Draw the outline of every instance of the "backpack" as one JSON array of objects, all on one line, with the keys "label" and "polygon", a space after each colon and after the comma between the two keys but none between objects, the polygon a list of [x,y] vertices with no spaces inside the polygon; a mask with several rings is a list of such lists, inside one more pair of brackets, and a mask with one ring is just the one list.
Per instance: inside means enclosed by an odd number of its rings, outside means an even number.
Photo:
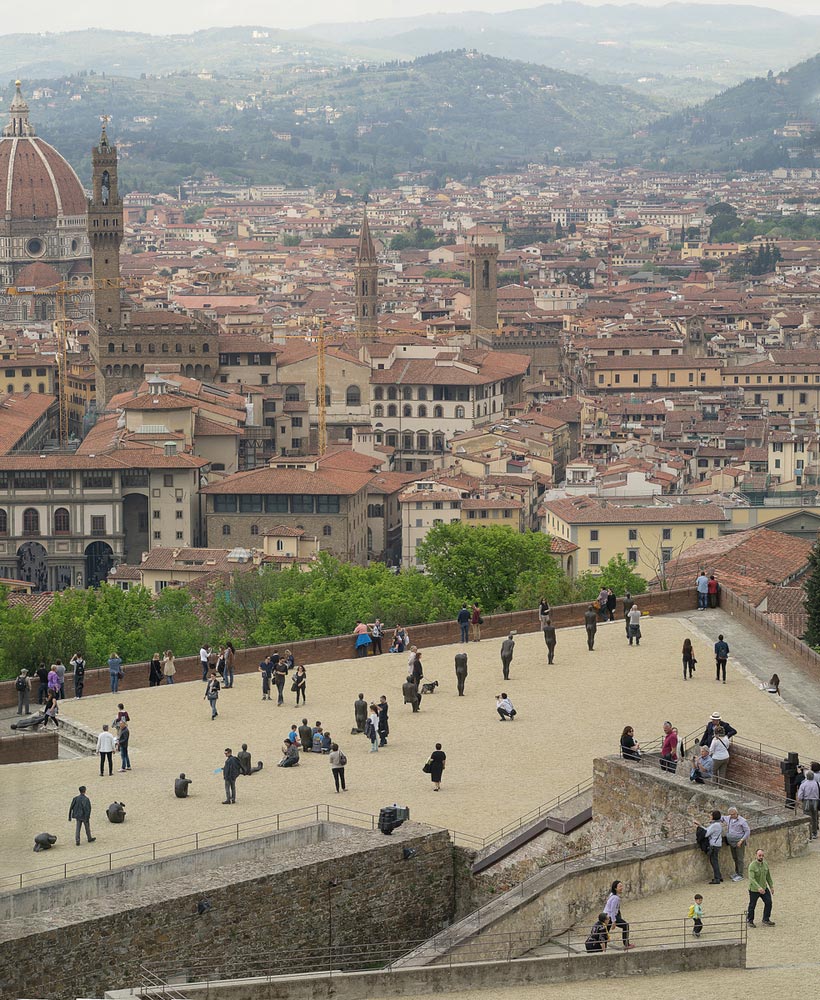
[{"label": "backpack", "polygon": [[364,734],[372,741],[375,738],[376,734],[373,724],[370,718],[368,718],[365,724]]},{"label": "backpack", "polygon": [[347,764],[347,758],[344,753],[340,751],[339,756],[339,766],[344,768]]},{"label": "backpack", "polygon": [[26,678],[19,676],[16,680],[16,685],[15,683],[16,690],[21,692],[26,690],[27,687]]}]

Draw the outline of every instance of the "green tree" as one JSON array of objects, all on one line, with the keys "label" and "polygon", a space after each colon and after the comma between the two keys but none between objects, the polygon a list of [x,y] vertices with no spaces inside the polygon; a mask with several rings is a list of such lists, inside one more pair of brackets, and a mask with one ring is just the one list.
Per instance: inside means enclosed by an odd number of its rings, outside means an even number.
[{"label": "green tree", "polygon": [[625,559],[621,552],[608,561],[600,573],[594,574],[588,571],[579,574],[575,581],[578,601],[590,601],[596,598],[602,587],[610,588],[617,596],[622,596],[627,592],[636,595],[647,591],[647,582]]},{"label": "green tree", "polygon": [[37,665],[33,652],[34,625],[30,611],[25,607],[8,605],[8,589],[0,587],[0,678],[12,678],[24,667],[31,669]]},{"label": "green tree", "polygon": [[802,637],[807,644],[815,648],[820,647],[820,542],[815,542],[809,556],[809,571],[804,583],[805,598],[804,603],[807,614],[807,623],[805,631]]}]

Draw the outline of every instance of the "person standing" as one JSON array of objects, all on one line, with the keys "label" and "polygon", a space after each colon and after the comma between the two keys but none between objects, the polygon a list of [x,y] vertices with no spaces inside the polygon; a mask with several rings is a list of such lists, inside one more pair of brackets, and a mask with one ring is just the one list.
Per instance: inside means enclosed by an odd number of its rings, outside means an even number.
[{"label": "person standing", "polygon": [[731,876],[732,881],[739,881],[744,879],[744,868],[745,849],[750,837],[750,828],[746,819],[740,816],[736,807],[730,807],[726,815],[722,816],[722,821],[726,826],[726,841],[729,847],[735,868],[734,872]]},{"label": "person standing", "polygon": [[513,705],[506,692],[502,692],[501,694],[496,696],[496,705],[501,723],[509,719],[514,722],[517,713]]},{"label": "person standing", "polygon": [[131,770],[131,765],[128,748],[129,748],[130,732],[128,723],[124,722],[120,725],[115,746],[119,752],[121,757],[121,763],[120,774]]},{"label": "person standing", "polygon": [[665,721],[663,725],[663,732],[664,734],[660,758],[660,766],[662,770],[672,773],[676,773],[678,757],[677,751],[678,747],[678,740],[677,733],[670,721]]},{"label": "person standing", "polygon": [[421,661],[422,653],[416,646],[411,647],[412,654],[408,665],[415,684],[419,689],[424,675]]},{"label": "person standing", "polygon": [[225,761],[222,770],[224,784],[226,797],[222,804],[236,804],[236,781],[241,772],[241,768],[240,763],[237,757],[233,755],[231,748],[226,748],[224,752],[225,756]]},{"label": "person standing", "polygon": [[542,598],[539,604],[538,610],[539,620],[539,627],[543,630],[549,622],[551,614],[551,609],[549,603],[546,598]]},{"label": "person standing", "polygon": [[721,672],[724,685],[726,682],[726,668],[728,656],[730,651],[728,643],[724,640],[724,636],[720,634],[717,641],[714,646],[715,659],[716,663],[716,681],[721,681]]},{"label": "person standing", "polygon": [[59,682],[59,696],[60,700],[65,700],[65,680],[66,668],[61,659],[57,658],[52,668],[57,675]]},{"label": "person standing", "polygon": [[296,694],[296,705],[300,705],[300,698],[303,703],[306,703],[306,671],[304,665],[301,664],[297,666],[292,683],[292,689]]},{"label": "person standing", "polygon": [[364,697],[363,693],[359,693],[357,700],[354,703],[354,714],[356,730],[360,733],[364,732],[365,724],[367,717],[367,703]]},{"label": "person standing", "polygon": [[355,640],[355,652],[357,657],[367,657],[369,650],[372,643],[367,624],[357,620],[353,633]]},{"label": "person standing", "polygon": [[41,663],[35,672],[38,679],[38,705],[44,705],[47,698],[48,692],[48,676],[49,672],[44,663]]},{"label": "person standing", "polygon": [[797,800],[802,802],[804,814],[808,816],[810,821],[810,840],[817,839],[818,833],[818,808],[820,804],[820,784],[812,770],[807,770],[798,788],[797,795]]},{"label": "person standing", "polygon": [[346,791],[345,776],[345,768],[347,761],[346,755],[340,750],[338,744],[333,741],[331,748],[329,759],[335,786],[336,794],[342,791]]},{"label": "person standing", "polygon": [[159,651],[154,653],[149,665],[149,687],[155,687],[160,685],[162,681],[162,661]]},{"label": "person standing", "polygon": [[631,949],[635,946],[629,942],[629,925],[622,917],[620,905],[624,886],[620,880],[614,880],[611,885],[610,895],[607,898],[604,910],[609,920],[611,926],[616,926],[621,929],[623,946],[625,950]]},{"label": "person standing", "polygon": [[31,681],[28,675],[28,670],[24,667],[15,681],[15,688],[17,695],[17,715],[30,715],[30,703]]},{"label": "person standing", "polygon": [[211,710],[211,718],[212,722],[218,716],[217,705],[217,701],[219,697],[220,687],[220,683],[217,674],[213,671],[211,671],[208,678],[205,695],[203,700],[208,699]]},{"label": "person standing", "polygon": [[697,662],[695,658],[691,640],[687,637],[683,642],[682,653],[683,677],[685,682],[687,679],[687,670],[689,679],[691,679]]},{"label": "person standing", "polygon": [[74,687],[75,699],[81,699],[83,694],[84,686],[84,677],[86,668],[86,664],[85,660],[80,652],[76,652],[70,662],[73,672]]},{"label": "person standing", "polygon": [[608,619],[610,622],[614,622],[617,608],[617,597],[611,588],[607,588],[606,611],[607,609]]},{"label": "person standing", "polygon": [[586,632],[588,649],[590,651],[594,650],[595,637],[597,630],[597,615],[594,607],[591,603],[584,615],[584,623]]},{"label": "person standing", "polygon": [[[712,810],[711,815],[711,822],[706,828],[705,833],[708,846],[707,851],[707,857],[712,867],[713,877],[709,884],[719,884],[723,882],[719,861],[719,854],[723,841],[723,834],[722,815],[720,810]],[[696,826],[700,826],[699,821],[694,821]]]},{"label": "person standing", "polygon": [[122,660],[116,651],[113,651],[108,660],[108,666],[110,677],[110,689],[112,693],[118,693],[119,685],[120,681],[124,678],[124,674]]},{"label": "person standing", "polygon": [[420,697],[417,685],[415,683],[412,675],[408,675],[405,682],[402,686],[402,691],[405,704],[411,704],[413,713],[418,712],[420,707]]},{"label": "person standing", "polygon": [[640,625],[641,619],[641,612],[637,605],[633,604],[628,614],[628,642],[631,647],[634,639],[636,645],[640,646],[641,634],[641,629]]},{"label": "person standing", "polygon": [[725,773],[728,767],[730,757],[729,748],[729,741],[722,726],[719,725],[714,728],[714,737],[710,745],[709,750],[713,763],[713,777],[716,785],[720,784],[721,779],[725,777]]},{"label": "person standing", "polygon": [[474,603],[473,605],[471,617],[471,628],[473,641],[479,642],[481,639],[481,626],[483,623],[483,618],[478,603]]},{"label": "person standing", "polygon": [[697,610],[704,610],[707,608],[708,594],[708,580],[705,571],[701,570],[696,580],[697,600]]},{"label": "person standing", "polygon": [[270,684],[272,668],[271,663],[271,657],[268,655],[260,664],[259,668],[262,680],[262,700],[271,700],[270,693]]},{"label": "person standing", "polygon": [[624,759],[631,760],[640,760],[640,745],[634,738],[634,729],[630,726],[625,726],[620,739],[620,745],[621,755]]},{"label": "person standing", "polygon": [[210,648],[207,644],[203,644],[199,651],[199,656],[202,673],[202,681],[207,683],[209,671],[209,658]]},{"label": "person standing", "polygon": [[166,679],[166,684],[170,685],[174,683],[176,670],[173,652],[170,650],[166,650],[163,660],[163,674]]},{"label": "person standing", "polygon": [[708,598],[708,606],[713,609],[717,607],[719,590],[719,585],[714,575],[710,575],[707,586]]},{"label": "person standing", "polygon": [[72,799],[69,809],[68,819],[75,822],[75,844],[79,847],[81,832],[84,828],[88,843],[94,842],[96,838],[91,836],[90,825],[90,819],[92,808],[91,802],[86,793],[86,786],[79,786],[78,790],[79,794]]},{"label": "person standing", "polygon": [[718,712],[713,712],[706,726],[704,733],[699,742],[703,746],[710,746],[713,738],[715,729],[719,726],[722,726],[725,736],[730,739],[737,734],[737,730],[733,727],[725,720],[721,720],[721,714]]},{"label": "person standing", "polygon": [[763,850],[758,850],[754,859],[749,866],[748,872],[749,898],[749,904],[747,912],[747,924],[755,928],[754,917],[758,900],[762,898],[764,909],[762,922],[764,926],[775,926],[775,922],[770,919],[773,902],[774,887],[769,867]]},{"label": "person standing", "polygon": [[372,625],[370,630],[372,647],[374,655],[381,655],[383,651],[382,648],[382,639],[384,635],[384,628],[379,618],[376,618]]},{"label": "person standing", "polygon": [[513,658],[513,654],[515,645],[515,641],[513,637],[513,632],[510,632],[505,640],[503,640],[500,653],[501,658],[503,679],[509,680],[510,666]]},{"label": "person standing", "polygon": [[53,696],[57,700],[59,700],[59,696],[60,680],[55,668],[56,665],[52,665],[48,673],[48,690],[49,696]]},{"label": "person standing", "polygon": [[460,652],[455,655],[455,669],[457,684],[458,696],[464,696],[464,687],[468,673],[468,658],[466,652]]},{"label": "person standing", "polygon": [[434,752],[430,755],[430,772],[431,780],[434,786],[434,791],[440,791],[443,770],[445,769],[446,755],[443,751],[441,743],[436,743]]},{"label": "person standing", "polygon": [[460,630],[460,641],[466,644],[469,640],[469,630],[471,618],[470,612],[465,602],[458,613],[457,620]]},{"label": "person standing", "polygon": [[379,747],[387,746],[387,738],[389,734],[389,706],[387,700],[386,695],[382,695],[377,707],[378,715],[378,721],[377,730],[379,738]]},{"label": "person standing", "polygon": [[106,724],[98,735],[96,749],[100,759],[100,776],[104,776],[104,765],[107,759],[109,776],[113,774],[113,753],[115,746],[115,740],[112,734],[109,730],[109,726]]},{"label": "person standing", "polygon": [[604,622],[608,620],[607,602],[608,600],[608,589],[602,586],[597,597],[596,602],[598,606],[598,612],[601,617],[601,621]]},{"label": "person standing", "polygon": [[554,655],[556,644],[557,636],[555,627],[551,624],[551,620],[548,616],[542,629],[548,654],[548,665],[552,665],[554,661]]},{"label": "person standing", "polygon": [[233,643],[229,641],[226,644],[224,652],[224,680],[226,689],[234,687],[235,663],[235,658],[236,652]]},{"label": "person standing", "polygon": [[288,666],[284,659],[278,657],[274,653],[274,660],[273,677],[275,685],[277,689],[277,707],[284,705],[284,686],[288,671]]},{"label": "person standing", "polygon": [[371,742],[371,753],[377,753],[379,748],[378,739],[378,726],[379,718],[377,706],[372,702],[369,707],[369,715],[365,725],[365,734]]}]

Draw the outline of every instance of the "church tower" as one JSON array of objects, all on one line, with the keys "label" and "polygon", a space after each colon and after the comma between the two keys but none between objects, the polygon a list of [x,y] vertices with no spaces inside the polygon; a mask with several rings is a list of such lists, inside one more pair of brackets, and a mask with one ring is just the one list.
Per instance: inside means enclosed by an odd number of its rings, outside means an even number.
[{"label": "church tower", "polygon": [[354,266],[356,326],[358,336],[376,335],[378,331],[378,273],[379,269],[374,245],[370,231],[365,206],[360,230],[356,261]]},{"label": "church tower", "polygon": [[470,247],[469,262],[470,266],[471,332],[486,331],[495,331],[498,323],[497,294],[498,246],[475,244]]},{"label": "church tower", "polygon": [[[92,196],[88,202],[88,230],[91,247],[93,276],[95,283],[95,318],[100,341],[106,331],[119,332],[121,321],[120,296],[120,264],[119,253],[123,235],[123,210],[118,191],[117,160],[117,148],[109,144],[104,121],[99,144],[92,151]],[[99,366],[99,358],[95,358]]]}]

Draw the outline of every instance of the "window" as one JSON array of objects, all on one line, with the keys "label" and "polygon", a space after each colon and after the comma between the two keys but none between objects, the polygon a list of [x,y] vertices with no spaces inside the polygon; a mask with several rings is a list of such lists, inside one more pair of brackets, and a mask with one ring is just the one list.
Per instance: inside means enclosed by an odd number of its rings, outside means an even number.
[{"label": "window", "polygon": [[340,513],[340,500],[338,496],[328,495],[319,495],[316,499],[316,513],[325,513],[336,514]]},{"label": "window", "polygon": [[26,508],[23,513],[23,535],[38,535],[40,530],[39,519],[39,512],[33,508]]},{"label": "window", "polygon": [[280,538],[276,543],[276,547],[277,551],[283,551],[284,547],[284,543]]},{"label": "window", "polygon": [[669,562],[672,557],[672,548],[662,548],[661,552],[662,560],[665,563]]},{"label": "window", "polygon": [[628,529],[628,541],[636,541],[638,537],[637,529]]},{"label": "window", "polygon": [[54,534],[68,534],[70,529],[70,520],[68,510],[64,508],[58,508],[54,514]]},{"label": "window", "polygon": [[298,402],[300,399],[300,395],[299,388],[295,386],[287,386],[285,393],[285,402]]},{"label": "window", "polygon": [[314,499],[313,495],[296,494],[291,497],[291,513],[296,514],[308,513],[311,514],[314,512]]},{"label": "window", "polygon": [[153,538],[156,542],[161,540],[161,532],[159,531],[154,531],[153,534]]},{"label": "window", "polygon": [[376,404],[374,407],[374,415],[377,419],[383,417],[384,413],[384,408],[382,404]]},{"label": "window", "polygon": [[176,540],[183,540],[184,535],[182,531],[177,531],[176,530],[175,535]]},{"label": "window", "polygon": [[100,489],[104,488],[109,489],[112,487],[112,473],[99,470],[91,470],[89,471],[84,471],[82,475],[82,485],[84,489]]},{"label": "window", "polygon": [[0,509],[0,535],[6,535],[8,532],[8,515],[6,509]]},{"label": "window", "polygon": [[360,388],[356,385],[352,385],[347,387],[346,396],[346,407],[361,406],[361,393]]},{"label": "window", "polygon": [[394,404],[389,404],[387,409],[387,413],[388,417],[393,417],[393,418],[397,416],[397,406]]},{"label": "window", "polygon": [[402,392],[402,398],[405,400],[412,400],[412,388],[408,386],[404,386]]},{"label": "window", "polygon": [[671,540],[671,528],[663,528],[662,531],[662,539],[665,541]]},{"label": "window", "polygon": [[419,387],[417,394],[417,397],[419,401],[427,400],[427,389],[424,387]]},{"label": "window", "polygon": [[418,418],[427,418],[427,407],[424,405],[420,405],[418,408]]},{"label": "window", "polygon": [[231,532],[231,526],[228,524],[222,524],[222,536],[230,536]]},{"label": "window", "polygon": [[175,513],[175,519],[180,520],[182,520],[184,516],[184,512],[181,510],[176,510]]},{"label": "window", "polygon": [[639,380],[639,375],[637,374],[633,374],[632,379],[632,380],[634,384],[638,384]]},{"label": "window", "polygon": [[433,408],[433,417],[436,419],[443,419],[443,406],[438,405]]},{"label": "window", "polygon": [[332,529],[331,525],[323,525],[323,536],[328,537],[332,535]]},{"label": "window", "polygon": [[403,417],[407,418],[412,417],[412,407],[409,405],[404,405],[402,409],[402,413]]},{"label": "window", "polygon": [[778,393],[777,396],[777,405],[783,405],[784,403],[784,394],[782,393]]},{"label": "window", "polygon": [[254,524],[250,526],[250,534],[254,536],[258,535],[259,533],[259,526],[256,524]]},{"label": "window", "polygon": [[807,402],[807,394],[805,393],[800,393],[799,396],[799,403],[802,404],[806,404]]},{"label": "window", "polygon": [[236,495],[225,494],[221,495],[218,494],[214,496],[214,504],[213,508],[214,512],[236,512],[237,502]]},{"label": "window", "polygon": [[403,435],[403,442],[402,446],[403,450],[408,451],[413,450],[413,435],[409,433]]},{"label": "window", "polygon": [[705,528],[696,528],[696,538],[700,540],[705,538]]},{"label": "window", "polygon": [[[100,537],[106,534],[106,515],[92,515],[90,519],[91,535],[95,537]],[[146,530],[147,524],[145,528],[140,524],[140,530]]]},{"label": "window", "polygon": [[152,515],[153,519],[160,519],[161,515],[161,511],[156,509],[152,511]]},{"label": "window", "polygon": [[589,565],[596,567],[600,565],[600,550],[589,550]]},{"label": "window", "polygon": [[164,487],[173,487],[174,483],[174,479],[173,474],[163,474],[163,483]]},{"label": "window", "polygon": [[383,400],[384,396],[383,388],[379,386],[374,389],[373,398],[377,400]]},{"label": "window", "polygon": [[261,513],[263,508],[263,499],[262,495],[239,495],[239,513]]},{"label": "window", "polygon": [[294,417],[291,422],[293,428],[301,428],[303,425],[303,418],[299,417]]},{"label": "window", "polygon": [[638,550],[633,548],[627,549],[627,562],[630,564],[637,564],[638,560]]},{"label": "window", "polygon": [[475,519],[476,517],[476,511],[474,510],[468,510],[467,515],[468,519]]},{"label": "window", "polygon": [[384,507],[380,504],[369,504],[367,510],[367,518],[380,518],[384,516]]},{"label": "window", "polygon": [[437,501],[433,502],[433,509],[436,510],[442,510],[443,508],[443,503],[440,501]]},{"label": "window", "polygon": [[464,419],[465,415],[465,408],[462,406],[456,406],[454,413],[455,419]]},{"label": "window", "polygon": [[47,487],[47,474],[43,471],[16,471],[13,476],[13,483],[16,490],[45,490]]},{"label": "window", "polygon": [[591,529],[590,534],[590,541],[599,541],[599,533],[598,529]]},{"label": "window", "polygon": [[397,400],[397,391],[395,386],[389,386],[388,389],[387,396],[388,400]]},{"label": "window", "polygon": [[289,508],[288,495],[265,495],[265,513],[288,513]]}]

